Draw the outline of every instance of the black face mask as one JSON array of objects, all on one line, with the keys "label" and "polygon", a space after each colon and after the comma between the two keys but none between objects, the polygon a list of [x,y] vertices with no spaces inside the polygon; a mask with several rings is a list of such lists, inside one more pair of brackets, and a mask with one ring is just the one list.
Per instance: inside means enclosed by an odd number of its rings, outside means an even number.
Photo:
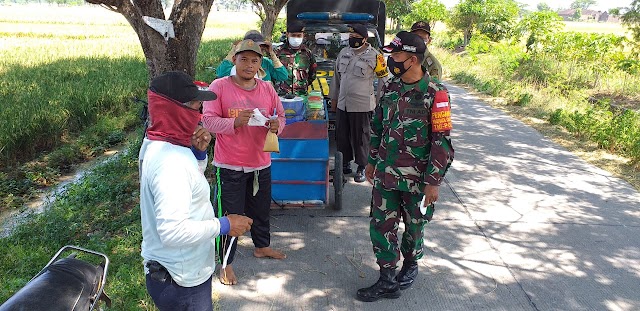
[{"label": "black face mask", "polygon": [[399,78],[400,77],[408,71],[413,65],[409,66],[409,68],[404,68],[404,63],[412,57],[410,57],[401,62],[396,62],[390,55],[387,60],[387,66],[392,74],[397,77]]},{"label": "black face mask", "polygon": [[349,40],[349,46],[352,48],[357,48],[361,47],[364,43],[364,38],[360,38],[350,37]]}]

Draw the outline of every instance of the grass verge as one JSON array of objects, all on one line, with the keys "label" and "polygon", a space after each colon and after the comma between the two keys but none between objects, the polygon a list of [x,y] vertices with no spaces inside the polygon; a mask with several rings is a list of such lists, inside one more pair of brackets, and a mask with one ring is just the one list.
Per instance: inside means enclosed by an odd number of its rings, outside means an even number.
[{"label": "grass verge", "polygon": [[[560,94],[557,90],[533,85],[520,80],[515,80],[496,71],[496,62],[488,58],[472,60],[467,56],[456,55],[444,50],[436,48],[430,48],[436,56],[444,65],[445,73],[454,82],[460,84],[492,106],[501,110],[533,127],[550,139],[594,165],[599,167],[628,182],[640,191],[640,164],[635,159],[621,154],[617,148],[607,148],[590,134],[588,130],[593,122],[604,120],[609,121],[604,127],[611,127],[616,124],[611,118],[612,114],[606,102],[589,103],[589,93],[583,90]],[[566,124],[555,122],[552,117],[558,109],[569,111],[580,114],[593,109],[610,119],[594,118],[590,122],[583,118],[584,124],[582,131],[569,131]],[[596,127],[595,133],[605,133],[618,137],[618,132],[605,132]],[[638,129],[638,126],[629,125],[631,130]],[[636,133],[633,139],[640,141]],[[601,107],[607,105],[606,109]]]},{"label": "grass verge", "polygon": [[140,256],[141,231],[138,199],[137,153],[139,146],[139,141],[130,145],[127,151],[118,157],[93,169],[82,181],[69,187],[44,213],[30,217],[27,222],[17,227],[12,235],[6,238],[0,239],[0,249],[11,256],[0,256],[0,277],[3,281],[3,285],[0,289],[0,301],[5,301],[41,269],[59,248],[69,243],[105,253],[111,260],[106,290],[113,300],[113,310],[156,310],[146,291]]}]

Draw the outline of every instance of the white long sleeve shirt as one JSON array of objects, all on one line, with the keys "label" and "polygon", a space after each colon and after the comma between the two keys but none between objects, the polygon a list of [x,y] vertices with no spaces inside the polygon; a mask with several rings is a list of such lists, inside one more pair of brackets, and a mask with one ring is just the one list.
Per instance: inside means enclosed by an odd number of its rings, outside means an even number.
[{"label": "white long sleeve shirt", "polygon": [[213,274],[215,267],[215,238],[220,232],[220,222],[215,216],[211,202],[209,185],[198,164],[206,161],[196,161],[192,149],[165,142],[145,139],[140,152],[140,202],[143,239],[141,254],[145,261],[154,260],[163,265],[177,284],[184,287],[192,287],[202,284]]}]

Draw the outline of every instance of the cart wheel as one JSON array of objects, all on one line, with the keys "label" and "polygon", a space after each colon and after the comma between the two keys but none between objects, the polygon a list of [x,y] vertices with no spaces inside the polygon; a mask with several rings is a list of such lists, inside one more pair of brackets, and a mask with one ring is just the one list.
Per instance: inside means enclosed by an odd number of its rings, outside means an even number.
[{"label": "cart wheel", "polygon": [[343,155],[341,152],[337,151],[335,155],[333,183],[335,192],[333,210],[342,210],[342,195],[344,183],[345,180],[342,168],[343,166]]}]

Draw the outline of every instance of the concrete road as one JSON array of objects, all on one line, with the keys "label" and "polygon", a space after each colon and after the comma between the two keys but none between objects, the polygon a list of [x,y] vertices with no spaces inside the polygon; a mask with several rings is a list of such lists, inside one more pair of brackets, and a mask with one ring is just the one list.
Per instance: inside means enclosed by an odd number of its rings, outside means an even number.
[{"label": "concrete road", "polygon": [[425,229],[425,256],[420,262],[420,275],[414,286],[402,292],[401,299],[363,303],[355,299],[356,289],[374,284],[378,275],[368,233],[371,185],[349,182],[345,187],[343,211],[294,209],[272,211],[272,246],[284,250],[289,257],[281,261],[254,258],[250,237],[242,237],[234,266],[240,282],[236,286],[225,286],[214,280],[214,293],[220,296],[221,310],[589,310],[640,310],[640,194],[629,184],[591,165],[543,137],[533,129],[484,103],[461,88],[449,85],[453,104],[455,161],[441,189],[441,195],[434,219]]}]

